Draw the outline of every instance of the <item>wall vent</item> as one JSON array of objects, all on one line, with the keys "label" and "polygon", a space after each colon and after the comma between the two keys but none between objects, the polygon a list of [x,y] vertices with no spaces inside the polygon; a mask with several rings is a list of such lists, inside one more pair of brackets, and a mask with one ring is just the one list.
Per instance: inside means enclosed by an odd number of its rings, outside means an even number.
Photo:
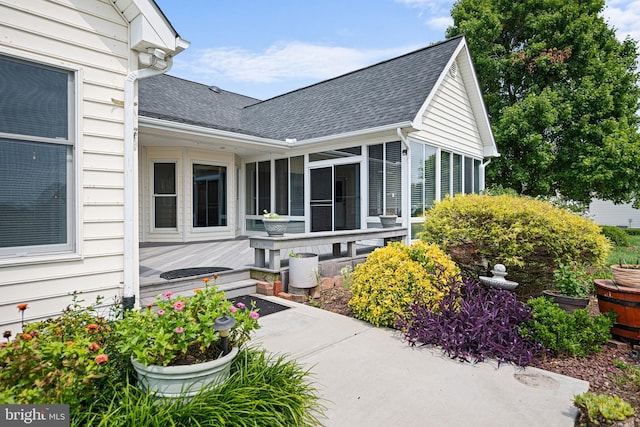
[{"label": "wall vent", "polygon": [[454,62],[451,66],[449,70],[451,77],[455,79],[457,76],[458,72],[458,68],[456,62]]}]

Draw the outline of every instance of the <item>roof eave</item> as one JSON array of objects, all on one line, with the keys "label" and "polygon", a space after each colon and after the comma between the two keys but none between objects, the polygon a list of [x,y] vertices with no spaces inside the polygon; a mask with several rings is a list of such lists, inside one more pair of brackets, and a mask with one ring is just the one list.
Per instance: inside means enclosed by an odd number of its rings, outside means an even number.
[{"label": "roof eave", "polygon": [[378,133],[393,132],[395,133],[398,128],[403,129],[408,129],[411,131],[416,131],[411,121],[404,121],[402,122],[394,123],[385,125],[337,134],[333,134],[289,143],[289,146],[296,147],[318,144],[344,139],[350,139],[367,136]]},{"label": "roof eave", "polygon": [[257,145],[258,146],[276,148],[288,148],[289,146],[286,142],[274,139],[266,138],[235,132],[200,126],[140,115],[139,120],[140,125],[159,130],[176,131],[187,133],[193,135],[200,135],[206,137],[222,138],[234,142]]}]

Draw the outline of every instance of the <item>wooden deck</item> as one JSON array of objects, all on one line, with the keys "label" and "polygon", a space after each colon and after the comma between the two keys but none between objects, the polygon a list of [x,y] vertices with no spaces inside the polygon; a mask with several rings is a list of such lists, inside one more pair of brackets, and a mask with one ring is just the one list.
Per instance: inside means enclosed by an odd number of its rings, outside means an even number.
[{"label": "wooden deck", "polygon": [[[139,249],[140,257],[140,285],[143,286],[165,281],[158,276],[163,272],[178,269],[200,267],[225,267],[234,270],[248,269],[254,266],[254,249],[250,247],[248,238],[244,237],[238,239],[221,241],[201,242],[174,244],[141,244]],[[294,248],[292,250],[318,253],[322,256],[332,256],[332,245],[327,244]]]}]

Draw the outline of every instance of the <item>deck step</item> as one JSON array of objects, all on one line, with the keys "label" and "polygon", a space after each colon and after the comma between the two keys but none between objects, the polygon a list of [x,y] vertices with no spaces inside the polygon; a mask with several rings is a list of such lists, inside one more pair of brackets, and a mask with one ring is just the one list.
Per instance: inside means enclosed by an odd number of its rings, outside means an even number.
[{"label": "deck step", "polygon": [[[154,303],[157,296],[165,292],[170,291],[177,295],[185,296],[189,296],[193,295],[193,290],[204,286],[202,280],[205,276],[210,278],[213,275],[203,275],[169,280],[161,279],[153,283],[141,286],[140,306]],[[255,293],[256,289],[256,280],[251,279],[251,274],[249,269],[243,269],[220,272],[216,281],[218,288],[224,291],[227,297],[235,297]]]},{"label": "deck step", "polygon": [[257,281],[253,279],[247,279],[241,281],[233,282],[222,285],[219,286],[220,290],[224,291],[227,298],[228,299],[237,297],[256,293],[256,285]]}]

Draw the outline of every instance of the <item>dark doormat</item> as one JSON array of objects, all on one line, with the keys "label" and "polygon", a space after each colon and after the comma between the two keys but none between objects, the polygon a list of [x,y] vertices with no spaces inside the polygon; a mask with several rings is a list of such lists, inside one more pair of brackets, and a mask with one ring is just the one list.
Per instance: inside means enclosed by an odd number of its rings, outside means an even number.
[{"label": "dark doormat", "polygon": [[173,270],[161,273],[160,276],[161,278],[169,280],[179,278],[202,275],[206,274],[210,274],[218,272],[231,270],[231,268],[221,267],[198,267],[196,268],[189,268]]},{"label": "dark doormat", "polygon": [[252,301],[255,301],[255,306],[259,311],[260,316],[264,316],[281,311],[291,308],[290,307],[272,302],[261,298],[248,295],[244,295],[230,299],[234,305],[241,303],[250,308],[252,305]]}]

